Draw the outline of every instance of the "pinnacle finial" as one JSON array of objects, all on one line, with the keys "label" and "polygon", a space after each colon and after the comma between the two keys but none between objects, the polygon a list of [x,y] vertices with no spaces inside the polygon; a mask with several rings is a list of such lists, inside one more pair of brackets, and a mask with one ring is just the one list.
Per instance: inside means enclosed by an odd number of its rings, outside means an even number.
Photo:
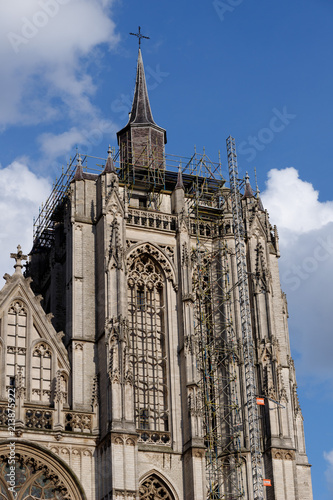
[{"label": "pinnacle finial", "polygon": [[77,162],[75,174],[73,180],[83,180],[83,172],[81,155],[78,152],[77,161]]},{"label": "pinnacle finial", "polygon": [[257,178],[256,167],[254,167],[255,180],[256,184],[256,196],[258,199],[260,192],[258,185]]},{"label": "pinnacle finial", "polygon": [[15,263],[14,267],[15,269],[15,273],[23,274],[21,270],[23,266],[22,265],[22,260],[27,260],[28,258],[28,256],[27,255],[23,255],[23,253],[19,244],[17,247],[17,253],[11,253],[10,256],[11,258],[15,259]]},{"label": "pinnacle finial", "polygon": [[245,179],[245,188],[243,198],[254,198],[254,196],[251,185],[250,184],[250,178],[248,172],[246,172]]},{"label": "pinnacle finial", "polygon": [[182,176],[181,163],[178,168],[178,172],[177,181],[175,188],[176,189],[184,189],[183,179]]},{"label": "pinnacle finial", "polygon": [[107,159],[103,173],[112,173],[110,172],[116,173],[116,171],[113,160],[111,146],[109,145],[108,151],[108,155]]}]

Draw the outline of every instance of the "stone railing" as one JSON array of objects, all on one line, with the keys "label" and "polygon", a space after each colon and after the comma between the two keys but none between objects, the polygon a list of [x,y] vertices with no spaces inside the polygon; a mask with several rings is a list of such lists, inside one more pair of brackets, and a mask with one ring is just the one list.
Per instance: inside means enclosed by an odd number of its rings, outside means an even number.
[{"label": "stone railing", "polygon": [[[23,409],[24,413],[24,421],[26,429],[41,430],[54,430],[57,426],[57,411],[52,408],[43,408],[29,407]],[[94,413],[83,413],[64,410],[61,412],[64,429],[65,432],[73,432],[92,433],[93,429],[94,417]],[[4,403],[0,403],[0,427],[8,426],[8,405]]]},{"label": "stone railing", "polygon": [[128,215],[127,224],[130,225],[139,226],[143,227],[163,230],[168,231],[176,231],[176,217],[171,215],[164,214],[157,212],[144,211],[133,209],[128,209]]},{"label": "stone railing", "polygon": [[142,429],[138,429],[137,431],[139,435],[138,441],[139,443],[143,443],[151,445],[166,446],[170,446],[171,444],[171,433],[169,432],[165,432]]},{"label": "stone railing", "polygon": [[79,432],[88,433],[92,433],[93,418],[92,414],[85,413],[71,412],[65,412],[65,431]]},{"label": "stone railing", "polygon": [[39,429],[52,430],[53,426],[53,416],[54,410],[50,410],[32,409],[26,409],[25,416],[25,426],[30,429]]}]

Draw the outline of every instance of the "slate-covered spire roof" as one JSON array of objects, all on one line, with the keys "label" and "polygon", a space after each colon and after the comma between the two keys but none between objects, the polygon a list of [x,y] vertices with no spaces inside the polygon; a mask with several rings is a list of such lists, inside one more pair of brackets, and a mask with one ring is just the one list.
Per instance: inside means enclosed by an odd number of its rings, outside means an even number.
[{"label": "slate-covered spire roof", "polygon": [[152,114],[150,106],[146,83],[143,61],[141,51],[141,49],[139,49],[137,65],[136,83],[133,102],[129,120],[129,123],[138,123],[142,124],[146,123],[155,124]]},{"label": "slate-covered spire roof", "polygon": [[253,190],[252,189],[251,185],[249,181],[249,176],[247,172],[246,171],[245,182],[245,188],[243,198],[254,198]]},{"label": "slate-covered spire roof", "polygon": [[103,173],[109,173],[113,172],[116,173],[116,171],[112,157],[112,153],[110,145],[109,144],[108,155],[107,159]]}]

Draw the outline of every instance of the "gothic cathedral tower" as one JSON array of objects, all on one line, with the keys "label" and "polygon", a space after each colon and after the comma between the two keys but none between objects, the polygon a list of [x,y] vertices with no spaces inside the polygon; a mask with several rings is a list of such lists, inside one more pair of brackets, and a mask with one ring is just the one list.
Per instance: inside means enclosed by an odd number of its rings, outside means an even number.
[{"label": "gothic cathedral tower", "polygon": [[[155,123],[149,103],[142,56],[139,50],[134,98],[127,125],[117,133],[119,153],[110,150],[99,174],[89,172],[85,167],[86,157],[77,156],[64,177],[59,181],[37,221],[33,247],[26,273],[22,274],[23,251],[13,254],[15,269],[0,293],[0,361],[3,375],[0,386],[0,499],[115,500],[237,500],[312,500],[310,468],[305,449],[302,415],[297,396],[294,365],[290,352],[286,298],[280,287],[278,265],[279,249],[277,229],[271,227],[267,212],[246,177],[244,193],[226,186],[218,164],[213,164],[205,154],[194,153],[178,169],[179,161],[165,154],[166,131]],[[9,464],[11,445],[15,451],[15,465],[12,471]],[[14,394],[13,410],[8,411],[8,401]]]}]

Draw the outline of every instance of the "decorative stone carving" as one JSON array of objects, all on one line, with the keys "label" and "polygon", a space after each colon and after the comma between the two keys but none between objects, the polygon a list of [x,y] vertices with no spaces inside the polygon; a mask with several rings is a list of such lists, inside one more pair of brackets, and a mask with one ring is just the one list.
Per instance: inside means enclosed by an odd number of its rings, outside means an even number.
[{"label": "decorative stone carving", "polygon": [[190,261],[189,255],[189,251],[188,246],[186,243],[183,243],[182,248],[182,266],[188,266]]},{"label": "decorative stone carving", "polygon": [[54,397],[55,402],[67,402],[67,376],[59,370],[58,369],[56,376],[56,386],[55,390]]},{"label": "decorative stone carving", "polygon": [[121,241],[120,229],[118,221],[115,216],[111,226],[111,234],[109,250],[109,268],[112,269],[116,268],[117,269],[123,269],[124,251]]},{"label": "decorative stone carving", "polygon": [[175,278],[176,274],[174,269],[171,265],[169,260],[162,250],[159,249],[150,243],[146,243],[137,247],[128,254],[127,261],[127,269],[130,269],[133,265],[136,259],[142,255],[146,254],[154,258],[158,262],[162,269],[167,279],[171,281],[174,286],[176,286],[176,280]]},{"label": "decorative stone carving", "polygon": [[202,414],[202,410],[203,410],[201,401],[202,401],[200,390],[197,386],[193,385],[194,386],[188,387],[188,405],[189,413],[194,416],[201,416]]},{"label": "decorative stone carving", "polygon": [[172,494],[170,490],[166,485],[157,475],[153,474],[143,481],[139,488],[139,496],[140,500],[149,500],[153,498],[155,500],[174,500],[174,496]]},{"label": "decorative stone carving", "polygon": [[92,431],[92,414],[73,412],[66,412],[65,417],[65,430],[68,431],[82,432],[91,433]]},{"label": "decorative stone carving", "polygon": [[25,388],[23,382],[23,368],[20,366],[19,365],[17,369],[16,382],[16,397],[19,398],[24,398],[25,396]]},{"label": "decorative stone carving", "polygon": [[297,417],[299,416],[303,418],[298,396],[297,391],[297,386],[295,383],[293,386],[293,403],[295,415]]},{"label": "decorative stone carving", "polygon": [[24,303],[23,302],[19,300],[14,300],[16,301],[12,302],[8,310],[9,313],[13,314],[17,314],[26,315],[27,313],[26,307]]},{"label": "decorative stone carving", "polygon": [[256,256],[256,271],[254,277],[253,275],[254,281],[254,287],[255,293],[265,292],[269,292],[269,282],[271,277],[269,272],[267,268],[266,261],[264,253],[264,249],[261,243],[258,242],[255,250]]},{"label": "decorative stone carving", "polygon": [[115,444],[124,445],[124,438],[122,436],[116,435],[112,435],[111,440],[111,442]]},{"label": "decorative stone carving", "polygon": [[277,399],[279,390],[283,385],[283,381],[281,377],[281,370],[279,364],[280,353],[279,352],[279,345],[276,338],[272,337],[271,339],[267,338],[261,340],[259,351],[259,359],[262,365],[263,381],[263,385],[262,390],[265,395],[275,400]]},{"label": "decorative stone carving", "polygon": [[272,457],[273,459],[280,460],[295,460],[295,452],[294,450],[278,449],[273,448],[271,451]]},{"label": "decorative stone carving", "polygon": [[108,372],[111,383],[123,383],[132,384],[133,380],[132,368],[129,355],[128,346],[128,320],[124,318],[121,315],[106,322],[106,343],[108,347]]},{"label": "decorative stone carving", "polygon": [[25,415],[26,415],[25,422],[26,427],[30,429],[51,430],[53,426],[53,412],[49,410],[45,410],[27,409]]},{"label": "decorative stone carving", "polygon": [[139,435],[138,442],[141,443],[152,445],[165,446],[170,446],[171,444],[171,433],[169,432],[165,432],[149,430],[138,430]]},{"label": "decorative stone carving", "polygon": [[188,233],[189,231],[189,217],[186,215],[184,207],[179,214],[178,219],[178,226],[177,228],[178,232],[183,233]]},{"label": "decorative stone carving", "polygon": [[159,245],[159,249],[160,247],[164,253],[170,258],[170,260],[174,261],[175,252],[175,248],[171,246],[167,245]]},{"label": "decorative stone carving", "polygon": [[92,399],[92,405],[93,409],[99,405],[99,382],[98,375],[95,375],[93,380]]}]

